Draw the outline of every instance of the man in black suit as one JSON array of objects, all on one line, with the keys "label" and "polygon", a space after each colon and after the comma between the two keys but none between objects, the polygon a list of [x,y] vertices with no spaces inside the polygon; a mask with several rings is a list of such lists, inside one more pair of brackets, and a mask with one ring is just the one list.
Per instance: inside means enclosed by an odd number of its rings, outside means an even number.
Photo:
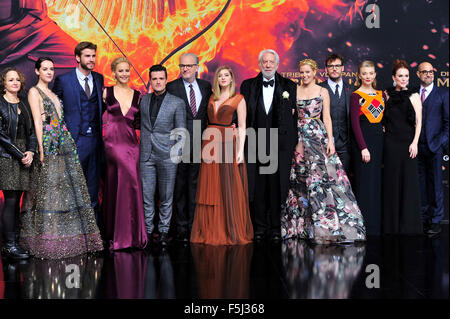
[{"label": "man in black suit", "polygon": [[421,85],[418,92],[422,102],[422,130],[419,138],[418,153],[418,162],[421,191],[422,213],[424,226],[424,230],[429,236],[437,236],[441,231],[440,223],[444,215],[444,197],[442,179],[442,164],[443,152],[449,143],[449,94],[447,90],[438,87],[434,85],[434,70],[432,65],[427,62],[422,62],[418,67],[417,75],[420,79]]},{"label": "man in black suit", "polygon": [[[275,242],[279,241],[281,237],[281,223],[280,214],[281,204],[286,201],[289,185],[289,178],[294,149],[298,139],[297,135],[296,84],[292,81],[283,77],[276,72],[279,65],[279,55],[273,50],[262,50],[259,56],[259,66],[261,71],[255,78],[247,79],[242,83],[240,91],[244,97],[247,105],[247,128],[253,128],[256,132],[257,143],[253,143],[250,135],[246,142],[246,152],[249,198],[256,241],[260,241],[267,233],[271,236],[271,240]],[[271,137],[270,130],[275,129],[276,134]],[[269,161],[265,160],[267,154]],[[272,169],[275,163],[275,170]]]},{"label": "man in black suit", "polygon": [[350,132],[351,128],[349,111],[350,109],[350,96],[354,88],[346,84],[342,79],[342,74],[344,70],[344,59],[340,54],[333,53],[326,58],[325,64],[328,77],[327,81],[322,82],[319,85],[327,89],[330,97],[330,111],[332,123],[334,142],[336,151],[343,165],[345,171],[348,175],[350,164],[351,140],[351,136]]},{"label": "man in black suit", "polygon": [[185,147],[185,151],[189,151],[189,161],[184,161],[178,164],[174,197],[175,197],[174,213],[177,232],[177,240],[184,242],[188,242],[195,212],[197,184],[201,158],[201,143],[193,143],[194,133],[196,141],[201,141],[201,134],[206,127],[207,123],[207,108],[209,99],[212,93],[210,82],[196,78],[199,65],[198,57],[192,53],[185,53],[180,58],[179,64],[181,77],[167,84],[167,91],[172,94],[183,99],[185,103],[187,122],[187,128],[190,135],[189,148]]}]

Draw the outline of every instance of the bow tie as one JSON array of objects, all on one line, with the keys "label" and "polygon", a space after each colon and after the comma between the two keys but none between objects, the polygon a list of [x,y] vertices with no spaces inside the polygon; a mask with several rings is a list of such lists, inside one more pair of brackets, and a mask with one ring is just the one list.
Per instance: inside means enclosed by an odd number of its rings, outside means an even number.
[{"label": "bow tie", "polygon": [[269,85],[272,86],[274,85],[274,79],[273,79],[269,81],[263,81],[263,83],[264,87],[268,87]]}]

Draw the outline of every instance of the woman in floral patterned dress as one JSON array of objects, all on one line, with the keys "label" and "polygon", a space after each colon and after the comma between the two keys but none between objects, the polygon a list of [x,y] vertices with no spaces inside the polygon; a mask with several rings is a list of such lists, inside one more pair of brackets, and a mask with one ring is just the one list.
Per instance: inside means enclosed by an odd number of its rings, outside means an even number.
[{"label": "woman in floral patterned dress", "polygon": [[[332,128],[328,92],[314,82],[317,69],[317,63],[309,58],[300,62],[299,66],[302,85],[297,88],[298,134],[299,138],[292,164],[288,197],[282,208],[282,235],[283,239],[295,237],[311,240],[316,243],[346,243],[365,240],[365,229],[361,213],[357,204],[348,179],[341,162],[335,151],[332,135]],[[324,124],[320,119],[322,109]]]}]

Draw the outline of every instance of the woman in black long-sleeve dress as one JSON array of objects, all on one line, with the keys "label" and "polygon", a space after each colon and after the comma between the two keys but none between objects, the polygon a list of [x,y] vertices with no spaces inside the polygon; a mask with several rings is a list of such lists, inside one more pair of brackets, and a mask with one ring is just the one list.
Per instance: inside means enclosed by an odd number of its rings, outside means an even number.
[{"label": "woman in black long-sleeve dress", "polygon": [[380,235],[381,229],[382,189],[382,169],[383,135],[382,122],[385,106],[385,97],[382,91],[376,89],[376,72],[374,63],[371,61],[364,61],[358,66],[357,79],[355,86],[359,88],[352,94],[350,100],[350,109],[352,128],[356,142],[354,148],[353,159],[355,176],[354,193],[364,218],[366,230],[368,235]]},{"label": "woman in black long-sleeve dress", "polygon": [[19,93],[24,91],[25,87],[25,79],[22,73],[14,68],[5,68],[0,75],[0,89],[3,94],[0,98],[0,188],[3,192],[5,200],[2,216],[2,233],[3,237],[2,252],[2,256],[14,259],[24,259],[29,257],[28,253],[18,244],[20,199],[24,191],[30,190],[32,186],[31,170],[34,154],[37,144],[32,115],[27,99],[19,97]]},{"label": "woman in black long-sleeve dress", "polygon": [[418,142],[421,129],[422,107],[419,95],[410,91],[407,87],[409,80],[409,65],[403,60],[395,60],[392,75],[396,86],[387,90],[387,101],[383,124],[385,128],[384,145],[383,212],[383,232],[389,234],[417,234],[422,233],[422,227],[420,205],[420,192],[417,162]]}]

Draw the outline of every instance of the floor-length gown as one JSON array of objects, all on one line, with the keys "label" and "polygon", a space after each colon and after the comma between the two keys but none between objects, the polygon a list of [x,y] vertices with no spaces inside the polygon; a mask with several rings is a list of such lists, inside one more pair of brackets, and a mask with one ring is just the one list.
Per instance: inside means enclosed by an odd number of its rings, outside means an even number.
[{"label": "floor-length gown", "polygon": [[365,240],[365,229],[362,216],[353,193],[347,176],[340,160],[336,153],[330,157],[325,153],[328,142],[327,134],[324,126],[320,119],[323,98],[319,96],[311,99],[297,100],[298,122],[298,135],[304,151],[303,157],[295,151],[290,178],[290,186],[286,202],[282,207],[281,221],[282,227],[282,238],[298,237],[304,239],[310,239],[316,243],[339,242],[345,242],[359,240]]},{"label": "floor-length gown", "polygon": [[216,109],[213,97],[209,100],[208,111],[209,124],[202,136],[208,138],[203,141],[202,152],[202,161],[198,179],[197,196],[197,203],[191,235],[191,242],[215,245],[224,245],[245,244],[251,242],[253,238],[253,229],[250,217],[246,166],[244,162],[236,163],[237,130],[232,128],[233,115],[236,111],[240,101],[244,98],[239,94],[226,100]]},{"label": "floor-length gown", "polygon": [[[353,146],[353,156],[354,182],[353,187],[355,196],[364,218],[367,235],[379,236],[381,232],[382,188],[382,173],[383,139],[382,119],[384,115],[385,97],[382,91],[378,90],[374,93],[367,94],[358,89],[352,93],[350,100],[350,109],[353,133],[356,142]],[[367,163],[363,162],[361,152],[366,147],[370,154],[370,161]]]},{"label": "floor-length gown", "polygon": [[409,147],[414,139],[415,131],[415,112],[411,102],[410,97],[413,92],[409,90],[397,91],[392,89],[388,91],[389,99],[387,102],[383,122],[385,127],[384,146],[383,210],[383,232],[393,234],[422,234],[421,210],[419,176],[418,173],[417,158],[411,158],[409,152]]},{"label": "floor-length gown", "polygon": [[106,102],[107,108],[103,115],[103,138],[107,164],[104,190],[103,211],[105,230],[104,237],[109,243],[109,249],[116,250],[134,247],[143,248],[147,242],[143,206],[142,189],[139,166],[139,144],[136,132],[136,115],[139,111],[138,105],[139,101],[139,92],[135,90],[130,108],[124,116],[120,105],[114,94],[114,87],[106,87]]},{"label": "floor-length gown", "polygon": [[82,169],[78,157],[76,145],[65,124],[62,104],[59,115],[53,101],[42,91],[35,86],[42,98],[45,119],[42,125],[42,141],[44,153],[44,164],[36,171],[35,184],[32,191],[26,194],[23,203],[23,232],[21,236],[21,240],[32,256],[48,259],[56,259],[76,256],[85,253],[103,250],[103,245],[95,218]]}]

